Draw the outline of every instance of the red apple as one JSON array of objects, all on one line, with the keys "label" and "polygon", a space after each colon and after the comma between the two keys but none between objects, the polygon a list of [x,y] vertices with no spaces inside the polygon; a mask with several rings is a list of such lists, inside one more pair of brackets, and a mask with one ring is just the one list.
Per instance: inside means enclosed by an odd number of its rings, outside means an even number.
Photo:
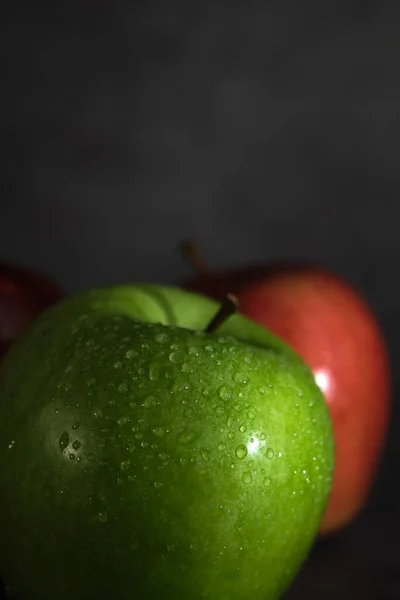
[{"label": "red apple", "polygon": [[61,299],[64,295],[60,287],[42,275],[17,265],[0,262],[0,359],[11,344],[35,317],[47,307]]},{"label": "red apple", "polygon": [[230,291],[238,298],[241,312],[253,320],[265,326],[286,341],[305,361],[313,372],[317,383],[323,392],[332,417],[336,447],[336,463],[331,496],[320,530],[321,535],[341,529],[355,518],[367,500],[378,466],[388,427],[390,402],[390,383],[389,360],[384,338],[376,319],[366,302],[354,288],[342,278],[320,267],[303,264],[271,264],[220,274],[207,272],[199,256],[191,248],[191,257],[200,274],[195,280],[186,283],[185,287],[220,300]]}]

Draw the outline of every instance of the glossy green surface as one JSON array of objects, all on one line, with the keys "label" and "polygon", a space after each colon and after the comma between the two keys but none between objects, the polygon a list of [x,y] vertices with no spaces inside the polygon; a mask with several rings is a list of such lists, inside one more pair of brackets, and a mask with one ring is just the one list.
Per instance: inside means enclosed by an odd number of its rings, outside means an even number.
[{"label": "glossy green surface", "polygon": [[179,290],[147,285],[90,291],[65,301],[45,313],[11,351],[0,369],[0,526],[1,532],[0,571],[16,600],[179,600],[276,600],[296,574],[315,537],[330,488],[333,460],[331,424],[324,401],[308,369],[281,341],[239,315],[232,316],[214,336],[182,328],[203,329],[218,308],[213,302]]}]

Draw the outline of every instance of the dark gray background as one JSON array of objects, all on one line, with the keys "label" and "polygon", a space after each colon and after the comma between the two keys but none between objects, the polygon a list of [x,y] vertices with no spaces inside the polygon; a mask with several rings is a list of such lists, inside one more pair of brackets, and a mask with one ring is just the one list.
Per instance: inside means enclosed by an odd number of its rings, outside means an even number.
[{"label": "dark gray background", "polygon": [[[2,17],[0,44],[2,68],[1,148],[0,257],[45,271],[70,291],[105,283],[137,280],[175,282],[190,273],[177,252],[178,241],[191,235],[201,243],[209,262],[219,268],[273,258],[302,258],[319,261],[338,270],[363,292],[381,320],[391,352],[396,398],[398,385],[396,365],[400,355],[398,307],[400,255],[399,229],[400,177],[399,165],[400,57],[400,2],[357,0],[267,0],[263,2],[131,2],[60,2],[52,9],[35,4],[8,6]],[[337,540],[320,547],[296,585],[293,597],[323,598],[400,598],[398,467],[400,414],[396,407],[389,443],[374,496],[360,520]]]}]

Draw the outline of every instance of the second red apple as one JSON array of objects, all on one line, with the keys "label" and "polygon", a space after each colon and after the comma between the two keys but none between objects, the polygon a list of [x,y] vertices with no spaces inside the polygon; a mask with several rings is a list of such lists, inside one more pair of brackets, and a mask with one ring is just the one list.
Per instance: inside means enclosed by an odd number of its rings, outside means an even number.
[{"label": "second red apple", "polygon": [[348,524],[359,512],[367,500],[378,466],[388,427],[390,399],[389,361],[384,337],[375,317],[366,302],[356,290],[342,278],[322,268],[301,264],[279,264],[254,267],[224,274],[209,273],[195,254],[195,262],[199,272],[198,278],[184,285],[188,288],[221,301],[228,291],[234,293],[239,300],[241,312],[282,338],[302,357],[312,370],[316,381],[323,392],[332,417],[336,447],[336,464],[331,497],[321,527],[321,533],[330,533]]}]

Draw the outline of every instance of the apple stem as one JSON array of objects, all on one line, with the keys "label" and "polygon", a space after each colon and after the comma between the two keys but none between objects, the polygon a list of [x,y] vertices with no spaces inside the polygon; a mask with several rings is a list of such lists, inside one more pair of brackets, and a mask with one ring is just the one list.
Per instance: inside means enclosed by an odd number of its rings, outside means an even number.
[{"label": "apple stem", "polygon": [[216,331],[216,329],[226,321],[228,317],[237,312],[239,305],[238,299],[232,293],[228,293],[225,299],[221,305],[218,311],[205,329],[205,333],[212,333]]},{"label": "apple stem", "polygon": [[183,257],[189,264],[197,275],[201,277],[205,277],[209,274],[210,270],[203,257],[199,246],[190,240],[183,240],[180,245],[181,253]]}]

